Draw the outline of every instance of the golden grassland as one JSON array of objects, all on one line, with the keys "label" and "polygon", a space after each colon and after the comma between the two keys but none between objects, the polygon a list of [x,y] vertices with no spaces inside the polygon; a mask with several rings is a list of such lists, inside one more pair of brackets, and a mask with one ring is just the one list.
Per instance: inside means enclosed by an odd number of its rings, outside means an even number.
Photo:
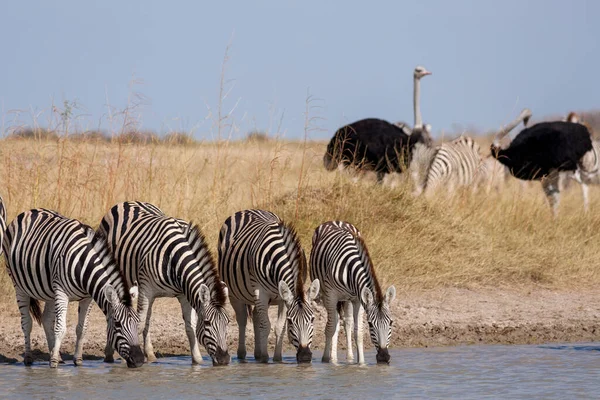
[{"label": "golden grassland", "polygon": [[[396,177],[394,185],[376,185],[369,176],[355,182],[346,172],[327,172],[321,164],[326,142],[299,142],[276,140],[247,140],[185,145],[108,143],[104,141],[13,139],[0,140],[0,193],[4,198],[10,222],[19,212],[36,207],[50,208],[96,227],[109,208],[119,201],[136,200],[151,202],[168,214],[198,223],[208,240],[215,255],[219,229],[224,220],[235,211],[248,208],[267,208],[295,225],[307,254],[315,227],[326,220],[341,219],[355,224],[364,235],[382,285],[394,284],[402,290],[454,287],[485,287],[542,286],[546,288],[575,290],[600,284],[600,224],[598,192],[592,187],[590,214],[584,215],[578,185],[574,184],[564,195],[558,219],[554,221],[538,182],[524,186],[512,178],[501,193],[460,193],[451,198],[441,194],[434,199],[414,198],[407,177]],[[0,310],[14,307],[14,290],[4,268],[0,268]]]}]

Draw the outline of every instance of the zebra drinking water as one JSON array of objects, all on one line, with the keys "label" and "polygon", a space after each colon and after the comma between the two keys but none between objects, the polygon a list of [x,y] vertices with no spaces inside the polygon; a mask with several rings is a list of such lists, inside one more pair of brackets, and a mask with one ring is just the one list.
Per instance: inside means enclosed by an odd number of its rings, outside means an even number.
[{"label": "zebra drinking water", "polygon": [[366,311],[371,339],[377,351],[376,359],[378,363],[389,363],[390,358],[388,348],[391,336],[392,321],[389,305],[397,293],[393,285],[384,294],[381,290],[366,246],[358,229],[349,223],[341,221],[329,221],[316,228],[312,241],[312,249],[310,259],[310,273],[312,279],[317,279],[322,283],[321,296],[322,302],[327,310],[326,341],[322,362],[337,362],[337,342],[339,329],[338,312],[343,318],[347,342],[347,361],[354,361],[350,335],[352,324],[351,313],[354,321],[354,339],[358,356],[358,363],[364,363],[363,332],[363,311]]},{"label": "zebra drinking water", "polygon": [[268,313],[269,305],[278,304],[278,316],[275,326],[276,345],[273,361],[282,361],[283,332],[287,320],[289,341],[297,348],[297,362],[311,362],[312,354],[310,347],[313,335],[314,314],[310,303],[319,293],[319,281],[314,279],[307,293],[304,292],[304,284],[307,277],[306,258],[292,226],[283,222],[280,218],[271,212],[259,210],[246,210],[238,212],[227,218],[220,231],[218,245],[219,271],[230,290],[230,299],[239,327],[239,336],[238,359],[246,359],[245,332],[249,310],[254,306],[252,314],[255,339],[254,355],[257,361],[268,362],[269,357],[267,347],[270,324]]},{"label": "zebra drinking water", "polygon": [[[55,212],[44,209],[35,209],[18,215],[6,231],[3,249],[6,256],[8,272],[14,284],[21,318],[21,324],[25,339],[25,365],[32,365],[30,336],[32,325],[31,313],[38,323],[43,324],[50,353],[50,367],[57,367],[60,360],[60,346],[66,331],[67,306],[69,301],[79,301],[78,322],[76,330],[77,336],[74,355],[74,365],[82,365],[83,338],[92,299],[97,303],[107,317],[107,332],[108,340],[130,367],[140,367],[144,361],[142,352],[138,343],[138,330],[139,318],[131,303],[130,289],[115,263],[103,235],[76,220],[67,218]],[[46,302],[43,313],[40,309],[39,301]]]},{"label": "zebra drinking water", "polygon": [[[156,297],[176,297],[180,303],[185,324],[185,329],[190,345],[193,363],[202,363],[198,342],[204,345],[214,365],[227,365],[230,361],[227,342],[228,317],[224,307],[227,299],[227,289],[219,277],[217,269],[204,237],[197,226],[179,219],[168,217],[158,208],[152,204],[141,202],[125,202],[114,205],[101,221],[99,230],[107,236],[109,246],[128,282],[139,282],[139,292],[138,309],[141,320],[144,324],[143,334],[145,355],[150,362],[156,360],[149,333],[151,310]],[[107,351],[111,350],[107,344]]]}]

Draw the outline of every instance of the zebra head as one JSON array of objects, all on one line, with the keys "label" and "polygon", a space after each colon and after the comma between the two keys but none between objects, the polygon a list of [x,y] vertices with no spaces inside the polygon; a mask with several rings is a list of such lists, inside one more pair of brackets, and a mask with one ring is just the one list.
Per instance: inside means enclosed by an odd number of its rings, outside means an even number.
[{"label": "zebra head", "polygon": [[287,310],[287,316],[288,336],[290,341],[297,350],[297,363],[310,363],[312,360],[312,353],[310,349],[314,331],[314,313],[310,304],[318,296],[320,285],[319,280],[315,279],[306,293],[300,292],[295,295],[291,290],[285,281],[281,280],[278,286],[280,296],[286,304]]},{"label": "zebra head", "polygon": [[224,282],[220,282],[222,286],[220,289],[222,291],[215,296],[211,296],[211,292],[208,286],[203,283],[200,287],[200,305],[198,309],[198,320],[196,328],[196,334],[198,341],[204,345],[208,354],[212,359],[213,365],[227,365],[230,361],[230,356],[228,352],[227,335],[229,321],[229,317],[225,310],[225,302],[228,296],[228,290]]},{"label": "zebra head", "polygon": [[366,312],[369,329],[372,342],[377,351],[376,359],[378,363],[389,363],[390,357],[388,350],[391,336],[392,320],[389,306],[390,302],[394,300],[396,293],[395,286],[390,286],[380,302],[375,301],[372,291],[366,287],[361,291],[361,301]]},{"label": "zebra head", "polygon": [[142,366],[144,362],[144,355],[140,347],[138,339],[138,333],[139,317],[137,312],[129,301],[131,294],[135,294],[137,287],[132,288],[128,297],[123,301],[120,299],[118,294],[112,286],[108,285],[105,289],[105,295],[110,305],[107,315],[107,334],[108,340],[126,362],[128,367],[135,368]]}]

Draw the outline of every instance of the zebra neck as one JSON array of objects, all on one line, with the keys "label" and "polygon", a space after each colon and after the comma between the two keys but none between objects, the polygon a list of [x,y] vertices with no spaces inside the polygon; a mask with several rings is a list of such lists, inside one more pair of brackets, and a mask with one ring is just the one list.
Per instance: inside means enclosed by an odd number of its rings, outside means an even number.
[{"label": "zebra neck", "polygon": [[203,271],[197,268],[191,269],[184,270],[181,279],[182,289],[188,301],[195,310],[199,310],[201,305],[200,289],[202,284],[207,285],[211,294],[211,298],[214,291],[214,279],[207,279]]},{"label": "zebra neck", "polygon": [[96,288],[96,292],[92,293],[92,297],[106,316],[109,312],[112,306],[105,294],[105,291],[108,286],[113,286],[108,283],[105,286]]}]

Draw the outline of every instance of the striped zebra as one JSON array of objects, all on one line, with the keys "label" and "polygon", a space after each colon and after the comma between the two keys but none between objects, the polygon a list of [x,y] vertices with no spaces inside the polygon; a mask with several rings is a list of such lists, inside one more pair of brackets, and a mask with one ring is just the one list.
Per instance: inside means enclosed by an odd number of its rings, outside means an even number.
[{"label": "striped zebra", "polygon": [[[108,340],[130,367],[140,367],[144,360],[138,341],[138,330],[139,318],[133,307],[129,287],[116,265],[102,234],[95,234],[91,227],[47,209],[34,209],[18,215],[6,230],[3,248],[7,262],[7,269],[15,287],[18,306],[21,314],[21,324],[25,339],[25,365],[32,365],[30,336],[32,325],[31,313],[38,323],[43,325],[50,353],[50,367],[56,367],[61,360],[59,350],[66,331],[66,322],[68,301],[79,301],[74,362],[78,366],[82,364],[83,339],[87,324],[87,318],[92,300],[96,302],[107,317],[107,332]],[[43,313],[40,309],[39,300],[46,302]]]},{"label": "striped zebra", "polygon": [[[565,172],[561,172],[563,180],[571,178],[581,184],[584,207],[585,212],[589,211],[589,189],[588,185],[592,184],[596,185],[600,185],[600,141],[596,140],[592,140],[592,149],[582,157],[578,164],[578,169],[573,173]],[[570,112],[565,120],[569,122],[585,124],[576,113]],[[586,125],[589,131],[591,132],[591,128]]]},{"label": "striped zebra", "polygon": [[204,238],[198,226],[179,219],[166,216],[159,208],[151,204],[142,202],[124,202],[113,206],[100,223],[99,230],[106,235],[111,250],[128,282],[139,282],[138,312],[143,323],[144,352],[149,362],[156,360],[149,332],[152,305],[155,299],[161,297],[176,297],[180,303],[186,331],[190,346],[193,363],[201,363],[202,359],[198,343],[203,343],[214,365],[227,365],[230,360],[227,342],[228,317],[224,307],[227,299],[227,289],[219,277],[215,263]]},{"label": "striped zebra", "polygon": [[310,259],[310,270],[311,278],[322,282],[321,299],[327,311],[326,342],[322,362],[337,362],[337,342],[339,329],[338,312],[343,319],[347,342],[347,361],[354,361],[351,338],[352,324],[359,363],[364,363],[363,332],[363,312],[366,311],[371,340],[377,351],[376,359],[378,363],[389,363],[390,357],[388,350],[391,336],[392,321],[389,306],[396,296],[395,286],[390,286],[384,295],[379,284],[366,245],[357,228],[349,223],[341,221],[329,221],[316,228],[312,240],[312,249]]},{"label": "striped zebra", "polygon": [[312,358],[310,347],[313,335],[314,314],[311,303],[319,293],[319,280],[314,280],[305,294],[304,285],[307,275],[306,259],[294,229],[271,212],[259,210],[246,210],[238,212],[227,218],[220,231],[218,245],[219,271],[230,290],[230,299],[239,327],[239,345],[237,354],[240,361],[246,358],[245,334],[247,319],[253,306],[252,316],[254,328],[255,341],[254,354],[257,361],[268,362],[269,358],[267,347],[270,324],[268,313],[269,305],[278,304],[278,316],[275,326],[276,345],[273,361],[282,361],[283,332],[287,318],[288,335],[291,342],[297,350],[296,358],[298,362],[311,362]]},{"label": "striped zebra", "polygon": [[446,185],[449,193],[453,193],[456,187],[473,186],[475,191],[478,176],[484,172],[482,159],[479,152],[481,147],[470,137],[466,136],[460,136],[460,137],[448,143],[444,143],[436,148],[434,152],[422,186],[416,190],[416,195],[424,191],[427,196],[431,195],[436,189],[443,185]]}]

